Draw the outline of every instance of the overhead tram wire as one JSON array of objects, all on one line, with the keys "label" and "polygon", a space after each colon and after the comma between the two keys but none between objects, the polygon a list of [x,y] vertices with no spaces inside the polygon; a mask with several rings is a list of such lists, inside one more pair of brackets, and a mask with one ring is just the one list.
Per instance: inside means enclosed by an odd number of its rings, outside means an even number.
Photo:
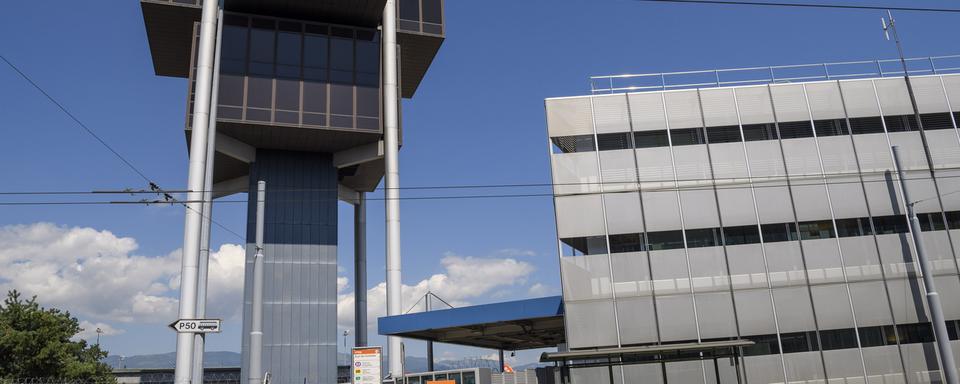
[{"label": "overhead tram wire", "polygon": [[960,13],[960,9],[942,8],[929,8],[894,6],[866,5],[835,4],[815,3],[777,2],[746,1],[732,0],[632,0],[636,2],[659,3],[676,3],[695,4],[718,5],[760,6],[777,7],[816,8],[838,9],[859,10],[866,10],[922,12]]},{"label": "overhead tram wire", "polygon": [[[167,197],[171,196],[161,188],[154,182],[142,171],[110,145],[106,141],[71,112],[61,103],[45,90],[29,76],[4,56],[0,53],[0,59],[5,63],[22,78],[38,91],[80,127],[140,177],[155,191],[152,192]],[[181,203],[186,208],[199,214],[224,230],[232,234],[242,240],[245,238],[241,235],[209,217],[206,216],[185,204]]]}]

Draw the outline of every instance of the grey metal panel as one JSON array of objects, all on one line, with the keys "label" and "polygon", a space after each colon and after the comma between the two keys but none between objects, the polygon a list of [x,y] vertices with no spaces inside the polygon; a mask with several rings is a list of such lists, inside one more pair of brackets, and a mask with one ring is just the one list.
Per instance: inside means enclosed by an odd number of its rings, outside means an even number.
[{"label": "grey metal panel", "polygon": [[570,368],[570,376],[571,384],[581,384],[604,383],[609,383],[611,379],[609,372],[609,368],[605,367],[583,367],[579,368]]},{"label": "grey metal panel", "polygon": [[787,85],[771,85],[770,88],[773,96],[774,108],[778,122],[801,121],[809,121],[809,116],[804,95],[803,85],[793,84]]},{"label": "grey metal panel", "polygon": [[949,97],[952,111],[960,111],[960,75],[944,75],[942,76],[947,96]]},{"label": "grey metal panel", "polygon": [[653,297],[634,297],[622,298],[618,297],[616,304],[619,317],[627,320],[619,322],[621,342],[626,345],[631,344],[643,344],[657,341],[657,331],[655,314],[653,302]]},{"label": "grey metal panel", "polygon": [[625,383],[639,383],[641,382],[653,384],[663,384],[664,382],[661,364],[657,363],[651,364],[639,364],[625,365],[622,367],[625,379]]},{"label": "grey metal panel", "polygon": [[586,301],[585,302],[565,300],[564,305],[566,324],[566,332],[569,348],[587,348],[617,345],[617,330],[614,318],[614,305],[612,300]]},{"label": "grey metal panel", "polygon": [[652,279],[649,268],[648,259],[645,252],[632,252],[630,253],[615,253],[610,255],[612,265],[614,286],[614,290],[618,300],[628,297],[639,296],[649,296],[653,291]]},{"label": "grey metal panel", "polygon": [[606,206],[611,208],[606,211],[607,229],[610,234],[640,233],[645,231],[643,224],[643,214],[641,205],[640,196],[637,192],[624,192],[622,193],[608,193],[603,195]]},{"label": "grey metal panel", "polygon": [[677,179],[681,181],[696,180],[710,180],[712,177],[706,146],[695,145],[685,146],[673,147],[676,172]]},{"label": "grey metal panel", "polygon": [[808,383],[813,382],[823,382],[817,379],[822,380],[824,373],[821,357],[819,352],[802,352],[800,353],[791,353],[783,355],[787,374],[787,382],[795,382],[801,380]]},{"label": "grey metal panel", "polygon": [[836,283],[844,281],[843,268],[841,261],[836,239],[817,239],[803,241],[803,247],[806,258],[808,277],[811,284]]},{"label": "grey metal panel", "polygon": [[661,340],[665,342],[669,341],[688,340],[697,340],[697,331],[693,306],[693,301],[690,294],[681,294],[683,295],[656,296],[657,308],[657,312],[660,328]]},{"label": "grey metal panel", "polygon": [[[949,238],[949,234],[945,231],[934,231],[930,232],[921,232],[921,238],[923,239],[928,259],[935,275],[955,275],[958,273],[955,259]],[[939,215],[935,220],[940,220]]]},{"label": "grey metal panel", "polygon": [[960,319],[960,279],[955,275],[949,275],[947,276],[934,276],[935,282],[939,296],[946,299],[942,300],[945,319]]},{"label": "grey metal panel", "polygon": [[844,256],[844,265],[846,272],[848,281],[877,280],[883,278],[879,257],[874,239],[868,236],[839,238],[840,248]]},{"label": "grey metal panel", "polygon": [[737,108],[732,89],[705,89],[701,91],[701,100],[706,126],[730,126],[739,124],[738,118],[736,112]]},{"label": "grey metal panel", "polygon": [[695,294],[698,314],[698,324],[700,328],[701,337],[705,339],[720,338],[737,337],[738,335],[736,322],[734,314],[733,301],[729,292],[712,292],[710,293],[699,293]]},{"label": "grey metal panel", "polygon": [[688,249],[688,254],[693,287],[695,292],[705,292],[728,291],[730,282],[727,270],[725,255],[722,247],[705,247],[701,248],[692,248]]},{"label": "grey metal panel", "polygon": [[851,328],[855,327],[852,310],[851,309],[848,295],[844,284],[831,284],[829,285],[819,285],[811,287],[811,294],[813,299],[818,325],[821,330]]},{"label": "grey metal panel", "polygon": [[776,304],[777,316],[779,323],[781,332],[791,332],[806,331],[815,329],[814,317],[810,303],[810,297],[805,286],[797,286],[799,287],[775,288],[773,292]]},{"label": "grey metal panel", "polygon": [[551,154],[552,175],[554,186],[554,193],[559,195],[568,194],[600,192],[600,183],[597,157],[595,153],[589,152],[584,152],[580,153]]},{"label": "grey metal panel", "polygon": [[843,94],[843,99],[846,106],[847,115],[852,118],[874,116],[879,116],[880,114],[877,103],[872,80],[850,80],[848,81],[841,81],[840,84]]},{"label": "grey metal panel", "polygon": [[[305,379],[315,382],[334,382],[336,375],[335,366],[324,367],[305,350],[302,345],[314,345],[326,353],[336,353],[336,244],[337,174],[330,155],[298,152],[258,150],[256,163],[251,166],[251,188],[255,188],[258,180],[267,181],[267,194],[265,228],[264,356],[264,368],[271,372],[275,381],[281,383],[300,383]],[[317,279],[318,289],[315,296],[308,296],[302,271],[312,267],[326,268],[329,272]],[[247,238],[253,239],[255,209],[249,209]],[[249,322],[246,316],[244,322],[244,362],[246,362]],[[251,287],[246,283],[244,313],[249,314]],[[248,245],[247,264],[252,263],[253,245]],[[250,205],[257,203],[252,199]]]},{"label": "grey metal panel", "polygon": [[764,262],[762,246],[758,244],[739,245],[727,246],[727,251],[729,255],[730,279],[734,289],[759,288],[766,288],[768,278]]},{"label": "grey metal panel", "polygon": [[810,109],[814,120],[829,119],[841,119],[845,117],[843,106],[843,102],[838,84],[835,82],[826,82],[822,83],[812,83],[806,84],[807,96],[810,105]]},{"label": "grey metal panel", "polygon": [[960,190],[960,170],[937,170],[937,182],[939,185],[942,192],[941,197],[942,197],[945,211],[949,211],[960,210],[960,194],[945,195],[947,193]]},{"label": "grey metal panel", "polygon": [[681,203],[683,207],[683,212],[684,224],[686,228],[709,228],[720,227],[715,197],[713,191],[709,189],[701,189],[699,190],[686,190],[680,192]]},{"label": "grey metal panel", "polygon": [[850,137],[846,136],[834,136],[832,137],[822,137],[818,138],[823,166],[823,172],[826,174],[854,174],[858,172],[857,158]]},{"label": "grey metal panel", "polygon": [[729,179],[747,178],[748,174],[745,154],[742,144],[738,143],[732,143],[710,144],[709,147],[714,176],[717,180],[718,185],[735,181],[743,181],[741,180],[731,180]]},{"label": "grey metal panel", "polygon": [[935,168],[955,168],[960,167],[960,142],[958,142],[956,130],[931,130],[925,132],[932,159],[933,159]]},{"label": "grey metal panel", "polygon": [[677,250],[666,250],[650,251],[651,270],[654,281],[654,289],[657,295],[690,292],[690,283],[685,254],[683,249]]},{"label": "grey metal panel", "polygon": [[907,382],[911,384],[930,383],[944,383],[939,367],[936,354],[936,347],[934,343],[923,343],[921,344],[901,344],[900,347],[902,352]]},{"label": "grey metal panel", "polygon": [[747,189],[736,187],[728,187],[718,186],[717,193],[717,197],[719,204],[721,217],[725,226],[737,226],[757,223],[756,215],[753,203],[753,196]]},{"label": "grey metal panel", "polygon": [[685,383],[689,384],[704,383],[704,375],[701,362],[699,361],[683,361],[681,362],[671,362],[665,363],[666,382],[671,383]]},{"label": "grey metal panel", "polygon": [[612,292],[609,260],[607,254],[589,255],[565,257],[560,258],[564,300],[569,301],[599,299],[612,298]]},{"label": "grey metal panel", "polygon": [[788,172],[791,177],[797,177],[807,175],[820,175],[821,173],[819,158],[817,151],[817,144],[815,138],[800,138],[798,139],[791,139],[783,141],[783,151],[786,167]]},{"label": "grey metal panel", "polygon": [[844,218],[867,217],[868,213],[863,187],[858,176],[847,176],[845,177],[835,177],[828,180],[828,187],[834,215],[837,219]]},{"label": "grey metal panel", "polygon": [[633,150],[626,149],[624,150],[612,150],[599,152],[601,169],[601,175],[603,183],[601,188],[606,192],[615,192],[636,190],[637,186],[637,171]]},{"label": "grey metal panel", "polygon": [[776,354],[774,355],[748,356],[744,358],[744,369],[746,378],[746,382],[753,383],[784,383],[781,355]]},{"label": "grey metal panel", "polygon": [[930,77],[922,76],[920,77],[912,77],[911,80],[918,108],[921,113],[928,113],[949,112],[950,110],[947,104],[946,95],[942,84],[939,77]]},{"label": "grey metal panel", "polygon": [[648,232],[681,229],[677,193],[673,191],[659,191],[657,192],[643,192],[644,205],[647,229]]},{"label": "grey metal panel", "polygon": [[639,180],[643,189],[672,187],[674,178],[673,167],[671,156],[671,149],[668,147],[660,147],[658,148],[652,148],[636,149],[635,153],[637,161]]},{"label": "grey metal panel", "polygon": [[697,92],[698,91],[671,91],[663,93],[670,129],[678,129],[698,127],[702,127],[703,123]]},{"label": "grey metal panel", "polygon": [[605,133],[630,132],[630,114],[628,113],[627,100],[624,95],[618,94],[616,95],[602,95],[590,97],[593,103],[593,118],[597,133]]},{"label": "grey metal panel", "polygon": [[860,352],[856,349],[843,349],[839,350],[834,350],[824,351],[823,354],[827,375],[831,382],[848,383],[863,383],[865,379],[864,377],[862,361],[860,357]]},{"label": "grey metal panel", "polygon": [[929,173],[925,171],[908,171],[906,174],[906,184],[915,203],[915,208],[918,213],[929,212],[940,212],[940,207],[937,198],[937,192],[932,179],[929,177]]},{"label": "grey metal panel", "polygon": [[891,146],[899,146],[901,155],[901,163],[906,170],[924,170],[929,169],[928,167],[921,137],[919,132],[892,132],[888,134]]},{"label": "grey metal panel", "polygon": [[770,99],[769,92],[766,86],[756,86],[752,87],[736,88],[736,99],[738,103],[742,124],[748,124],[771,123],[775,121]]},{"label": "grey metal panel", "polygon": [[827,200],[826,187],[822,185],[811,185],[811,181],[807,181],[802,185],[793,185],[792,192],[798,221],[823,220],[831,217],[829,204]]},{"label": "grey metal panel", "polygon": [[805,272],[801,255],[800,247],[798,242],[793,241],[787,242],[768,243],[764,245],[767,256],[770,282],[774,287],[792,285],[806,284]]},{"label": "grey metal panel", "polygon": [[585,195],[559,196],[555,198],[557,221],[557,230],[559,238],[566,238],[605,235],[605,230],[601,196],[597,194]]},{"label": "grey metal panel", "polygon": [[900,78],[875,79],[877,94],[879,98],[881,107],[884,115],[909,115],[913,114],[913,110],[904,80]]},{"label": "grey metal panel", "polygon": [[753,176],[758,178],[767,177],[784,176],[786,172],[779,144],[775,141],[755,141],[745,143],[749,160],[750,169]]},{"label": "grey metal panel", "polygon": [[662,98],[659,93],[638,93],[628,95],[630,108],[630,113],[634,131],[639,131],[662,130],[666,129],[666,119],[664,113]]},{"label": "grey metal panel", "polygon": [[926,309],[925,294],[921,283],[915,279],[889,279],[886,281],[889,290],[893,314],[894,318],[897,323],[908,323],[929,322],[930,318]]},{"label": "grey metal panel", "polygon": [[549,99],[545,101],[548,131],[551,137],[581,135],[590,134],[594,134],[591,107],[591,101],[589,97],[577,97],[575,98]]},{"label": "grey metal panel", "polygon": [[881,133],[863,134],[853,136],[858,158],[862,172],[866,173],[875,172],[881,172],[894,169],[886,134]]},{"label": "grey metal panel", "polygon": [[862,349],[863,357],[867,372],[869,384],[879,383],[888,384],[902,384],[907,383],[903,371],[897,345],[890,346],[868,347]]},{"label": "grey metal panel", "polygon": [[761,223],[765,224],[770,223],[781,223],[794,221],[794,215],[791,206],[791,201],[790,194],[787,187],[783,186],[785,182],[779,181],[780,182],[762,183],[758,183],[755,190],[758,214],[759,214]]},{"label": "grey metal panel", "polygon": [[909,234],[903,233],[898,234],[892,234],[876,235],[880,256],[887,278],[902,278],[916,273],[917,269],[913,255],[913,245],[909,238]]},{"label": "grey metal panel", "polygon": [[750,290],[735,290],[734,294],[739,323],[741,334],[745,336],[754,335],[763,335],[776,333],[776,325],[771,300],[770,291],[767,289],[752,289]]}]

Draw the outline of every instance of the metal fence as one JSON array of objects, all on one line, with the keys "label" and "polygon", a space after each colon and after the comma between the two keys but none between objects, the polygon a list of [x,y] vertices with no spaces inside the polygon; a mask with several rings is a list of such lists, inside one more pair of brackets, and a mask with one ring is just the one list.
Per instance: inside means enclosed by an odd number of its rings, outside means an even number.
[{"label": "metal fence", "polygon": [[[880,77],[904,77],[903,67],[899,59],[774,66],[660,73],[590,76],[591,93],[598,94],[718,87],[817,81]],[[960,55],[906,58],[907,72],[911,75],[926,75],[960,73]]]}]

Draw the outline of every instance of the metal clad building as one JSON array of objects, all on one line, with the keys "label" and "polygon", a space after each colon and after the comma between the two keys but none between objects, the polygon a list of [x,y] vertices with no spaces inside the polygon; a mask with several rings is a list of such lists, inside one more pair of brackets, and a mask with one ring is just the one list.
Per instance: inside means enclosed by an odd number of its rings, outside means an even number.
[{"label": "metal clad building", "polygon": [[771,383],[927,383],[941,380],[932,330],[891,155],[890,145],[900,146],[912,195],[924,201],[917,204],[952,339],[956,341],[960,316],[960,280],[957,259],[960,249],[960,140],[960,75],[932,75],[913,78],[924,130],[919,132],[903,78],[872,78],[638,92],[546,99],[546,107],[568,347],[572,351],[745,339],[757,343],[741,349],[741,358],[690,358],[667,362],[621,355],[599,360],[566,361],[572,383],[709,383],[718,382]]}]

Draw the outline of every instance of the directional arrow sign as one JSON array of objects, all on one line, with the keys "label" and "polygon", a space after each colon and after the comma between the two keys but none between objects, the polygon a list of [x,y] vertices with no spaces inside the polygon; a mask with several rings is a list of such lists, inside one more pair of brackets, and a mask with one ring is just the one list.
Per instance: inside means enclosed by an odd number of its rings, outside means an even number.
[{"label": "directional arrow sign", "polygon": [[221,324],[222,320],[218,319],[180,319],[168,325],[178,333],[221,333]]}]

